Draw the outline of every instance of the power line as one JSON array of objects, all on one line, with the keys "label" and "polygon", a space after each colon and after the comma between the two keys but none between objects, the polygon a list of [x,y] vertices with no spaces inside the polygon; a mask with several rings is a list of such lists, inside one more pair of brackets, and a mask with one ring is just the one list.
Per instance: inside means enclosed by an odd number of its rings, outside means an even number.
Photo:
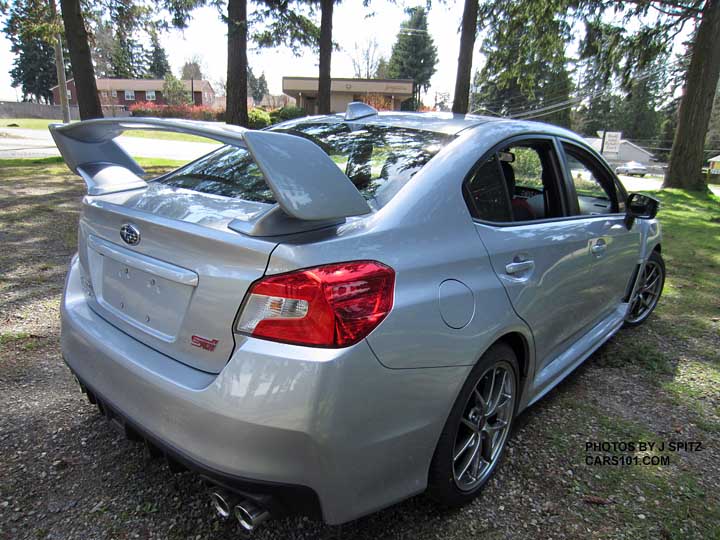
[{"label": "power line", "polygon": [[[526,118],[526,119],[546,116],[555,112],[559,112],[568,108],[587,99],[603,95],[612,93],[612,88],[593,91],[582,90],[570,99],[564,97],[568,94],[562,95],[556,95],[560,100],[553,103],[552,98],[548,98],[548,102],[541,107],[534,109],[524,109],[512,110],[512,106],[508,106],[508,111],[507,116],[514,118]],[[679,56],[672,63],[659,65],[644,70],[630,79],[637,82],[651,77],[676,66],[690,54],[686,53],[685,55]],[[491,110],[494,105],[508,105],[515,100],[527,99],[524,96],[515,96],[506,100],[499,98],[481,103],[486,110]],[[553,107],[558,109],[551,112],[545,113],[545,111],[550,111]],[[559,86],[557,84],[549,88]]]},{"label": "power line", "polygon": [[[528,119],[537,118],[565,110],[586,99],[591,98],[610,93],[610,89],[605,89],[588,93],[576,95],[575,97],[553,104],[530,110],[510,115],[511,118],[522,119]],[[665,69],[665,66],[657,66],[654,68],[648,69],[631,79],[636,82],[653,76],[659,69]]]}]

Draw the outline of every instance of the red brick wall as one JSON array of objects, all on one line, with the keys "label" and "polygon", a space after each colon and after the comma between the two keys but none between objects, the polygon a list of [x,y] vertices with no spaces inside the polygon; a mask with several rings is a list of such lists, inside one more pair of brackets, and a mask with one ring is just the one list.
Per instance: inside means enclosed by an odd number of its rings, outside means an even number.
[{"label": "red brick wall", "polygon": [[[116,90],[117,96],[113,98],[111,90],[99,90],[100,100],[103,105],[115,105],[128,106],[134,103],[147,101],[146,91],[135,90],[135,100],[125,100],[125,95],[124,90]],[[74,81],[68,81],[67,86],[71,93],[71,97],[69,101],[70,105],[77,105],[77,96]],[[201,90],[197,90],[193,92],[193,101],[195,105],[203,105],[203,94]],[[160,104],[166,104],[162,95],[162,91],[156,90],[155,94],[156,96],[155,103]],[[53,104],[59,104],[59,86],[53,90]],[[204,104],[211,105],[211,102]]]},{"label": "red brick wall", "polygon": [[[70,90],[70,94],[69,105],[77,105],[77,96],[74,81],[72,80],[67,83],[67,90]],[[60,96],[59,92],[61,88],[58,86],[52,90],[53,94],[53,105],[60,105]]]}]

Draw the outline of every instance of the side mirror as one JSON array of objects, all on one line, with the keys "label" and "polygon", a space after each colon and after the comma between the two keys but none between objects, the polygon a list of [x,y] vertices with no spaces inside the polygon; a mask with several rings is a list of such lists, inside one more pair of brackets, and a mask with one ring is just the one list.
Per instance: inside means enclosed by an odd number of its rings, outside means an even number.
[{"label": "side mirror", "polygon": [[658,200],[646,195],[638,193],[630,193],[626,201],[626,212],[625,223],[629,230],[632,226],[635,219],[653,219],[657,214],[660,204]]}]

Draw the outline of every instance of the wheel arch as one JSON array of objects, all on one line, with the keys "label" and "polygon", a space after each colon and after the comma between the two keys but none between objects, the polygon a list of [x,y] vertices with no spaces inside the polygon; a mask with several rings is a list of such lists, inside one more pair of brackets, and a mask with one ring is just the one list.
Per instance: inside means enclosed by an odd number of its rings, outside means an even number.
[{"label": "wheel arch", "polygon": [[510,346],[514,353],[517,359],[520,371],[519,375],[522,382],[527,378],[529,370],[530,349],[529,344],[526,338],[522,333],[515,331],[504,334],[497,339],[496,339],[491,346],[499,342],[503,342]]}]

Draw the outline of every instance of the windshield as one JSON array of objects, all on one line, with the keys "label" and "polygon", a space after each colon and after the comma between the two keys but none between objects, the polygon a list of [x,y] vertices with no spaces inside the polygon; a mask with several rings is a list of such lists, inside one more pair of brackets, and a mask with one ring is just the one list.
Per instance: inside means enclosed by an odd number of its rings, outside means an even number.
[{"label": "windshield", "polygon": [[[377,206],[383,205],[444,146],[454,139],[453,135],[389,126],[369,125],[359,126],[343,123],[311,122],[301,122],[288,126],[279,126],[271,130],[308,138],[319,145],[350,179],[366,199],[375,201]],[[157,180],[168,185],[218,195],[259,202],[275,203],[273,193],[268,187],[260,170],[246,149],[232,146],[225,146]]]}]

